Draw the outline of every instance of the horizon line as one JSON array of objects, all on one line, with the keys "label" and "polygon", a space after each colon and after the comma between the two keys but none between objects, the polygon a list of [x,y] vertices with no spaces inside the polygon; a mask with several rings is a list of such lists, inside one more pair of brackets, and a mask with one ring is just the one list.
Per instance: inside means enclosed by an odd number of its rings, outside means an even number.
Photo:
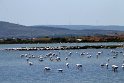
[{"label": "horizon line", "polygon": [[122,26],[123,28],[124,25],[120,25],[108,24],[110,25],[106,24],[43,24],[39,25],[41,24],[28,25],[23,24],[19,23],[12,22],[6,21],[0,21],[0,22],[4,22],[9,23],[16,24],[24,26],[78,26],[76,25],[80,26],[84,25],[82,26]]}]

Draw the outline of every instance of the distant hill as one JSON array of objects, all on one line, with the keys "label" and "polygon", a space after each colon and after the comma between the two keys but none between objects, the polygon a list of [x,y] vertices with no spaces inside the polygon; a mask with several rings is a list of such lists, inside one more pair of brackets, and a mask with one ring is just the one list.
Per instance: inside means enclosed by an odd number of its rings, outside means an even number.
[{"label": "distant hill", "polygon": [[124,31],[124,26],[111,25],[107,26],[101,26],[103,25],[99,26],[101,25],[98,26],[86,25],[48,25],[54,27],[66,28],[76,30],[89,29],[94,29],[107,30],[113,30]]},{"label": "distant hill", "polygon": [[[99,35],[114,35],[115,33],[118,34],[124,33],[124,31],[112,30],[106,30],[96,29],[98,28],[94,29],[87,29],[79,30],[67,29],[67,27],[70,27],[71,29],[72,26],[76,28],[77,27],[82,26],[83,28],[83,25],[65,25],[66,27],[61,26],[63,25],[51,26],[26,26],[12,23],[0,21],[0,38],[13,38],[11,37],[20,38],[28,38],[39,37],[50,36],[55,37],[70,36],[84,36]],[[85,24],[84,26],[86,27]],[[91,25],[90,27],[92,27]],[[102,25],[101,27],[103,27]],[[106,27],[108,27],[107,25]]]}]

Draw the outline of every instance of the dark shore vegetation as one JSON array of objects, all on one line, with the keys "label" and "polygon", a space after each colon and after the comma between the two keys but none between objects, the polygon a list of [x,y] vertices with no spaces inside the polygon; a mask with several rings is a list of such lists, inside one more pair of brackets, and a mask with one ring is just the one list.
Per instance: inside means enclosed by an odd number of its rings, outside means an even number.
[{"label": "dark shore vegetation", "polygon": [[124,36],[123,35],[121,36],[87,36],[73,37],[58,37],[52,38],[54,37],[49,37],[35,38],[1,38],[0,40],[0,44],[26,44],[41,43],[78,43],[93,42],[124,42]]}]

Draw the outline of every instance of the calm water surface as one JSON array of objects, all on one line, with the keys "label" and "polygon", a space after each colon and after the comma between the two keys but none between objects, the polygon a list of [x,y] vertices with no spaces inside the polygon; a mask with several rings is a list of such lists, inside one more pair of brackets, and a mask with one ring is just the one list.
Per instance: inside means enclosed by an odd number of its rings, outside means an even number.
[{"label": "calm water surface", "polygon": [[124,44],[124,42],[108,42],[104,43],[59,43],[45,44],[0,44],[0,49],[3,48],[12,48],[25,47],[43,47],[50,46],[48,47],[61,46],[82,46],[89,45],[93,45],[97,46],[98,45],[115,45]]},{"label": "calm water surface", "polygon": [[[124,83],[124,71],[121,67],[124,57],[123,55],[124,51],[124,49],[120,48],[116,48],[118,49],[90,49],[70,50],[60,50],[36,51],[0,51],[0,83]],[[56,61],[52,61],[52,62],[47,58],[45,58],[43,62],[38,61],[37,57],[29,60],[34,63],[32,66],[29,66],[29,64],[27,64],[26,58],[21,58],[20,55],[23,54],[34,54],[32,55],[37,56],[41,55],[44,56],[51,52],[57,54],[61,59],[62,60],[58,62]],[[60,44],[7,44],[9,45],[4,44],[6,45],[0,45],[0,48],[5,48],[22,47],[27,46],[25,47],[40,46],[59,46]],[[102,63],[106,63],[108,58],[110,58],[110,60],[108,69],[105,67],[102,68],[100,65]],[[118,53],[117,58],[112,58],[112,56],[113,54],[109,51],[114,50],[119,52],[123,52],[123,53]],[[115,64],[119,66],[119,67],[117,72],[113,72],[110,65]],[[93,56],[91,58],[87,58],[86,54],[82,56],[79,54],[83,52],[88,53]],[[51,69],[52,70],[48,72],[44,72],[44,68],[45,66],[49,66]],[[83,65],[82,69],[77,69],[76,66],[77,63],[79,63]],[[96,59],[96,55],[99,51],[103,51],[103,53],[97,58]],[[116,44],[120,44],[120,43],[100,43],[103,45],[104,44],[105,45],[112,44],[110,45]],[[63,73],[56,71],[60,68],[62,68],[63,69]],[[72,44],[62,44],[60,45],[80,45],[78,44],[74,43]],[[96,45],[101,44],[99,43],[91,43],[87,45],[92,45],[92,44]],[[66,67],[65,63],[69,63],[69,68]],[[79,43],[82,45],[86,45],[88,43]],[[73,54],[70,56],[68,56],[70,51]],[[68,57],[68,59],[66,62],[65,57]],[[123,44],[122,42],[121,43],[122,45]]]}]

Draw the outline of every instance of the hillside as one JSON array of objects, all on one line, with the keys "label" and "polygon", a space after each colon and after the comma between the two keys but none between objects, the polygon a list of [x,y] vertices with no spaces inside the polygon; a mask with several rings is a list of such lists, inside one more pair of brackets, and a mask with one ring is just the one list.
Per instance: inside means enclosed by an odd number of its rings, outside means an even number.
[{"label": "hillside", "polygon": [[[107,30],[113,30],[124,31],[124,26],[110,25],[107,26],[103,25],[105,26],[101,25],[96,26],[90,25],[48,25],[54,27],[66,28],[76,30],[89,29],[94,29]],[[78,27],[77,28],[77,26],[78,26]]]},{"label": "hillside", "polygon": [[[0,21],[0,38],[13,38],[11,37],[20,38],[30,38],[39,37],[50,36],[55,37],[70,36],[84,36],[99,35],[114,35],[116,32],[116,34],[120,34],[124,33],[124,31],[113,30],[109,30],[93,29],[95,28],[91,29],[83,29],[82,27],[82,30],[79,30],[67,29],[67,27],[71,27],[73,26],[71,25],[66,26],[66,28],[61,26],[61,25],[56,26],[58,27],[50,26],[26,26],[12,23]],[[82,25],[75,25],[73,27],[77,28],[79,28],[77,27]]]},{"label": "hillside", "polygon": [[69,30],[70,29],[58,28],[43,26],[25,26],[11,23],[5,22],[0,22],[0,38],[16,37],[21,38],[27,38],[32,37],[30,38],[35,37],[49,36],[53,36],[57,34],[58,34],[62,35],[67,33]]}]

